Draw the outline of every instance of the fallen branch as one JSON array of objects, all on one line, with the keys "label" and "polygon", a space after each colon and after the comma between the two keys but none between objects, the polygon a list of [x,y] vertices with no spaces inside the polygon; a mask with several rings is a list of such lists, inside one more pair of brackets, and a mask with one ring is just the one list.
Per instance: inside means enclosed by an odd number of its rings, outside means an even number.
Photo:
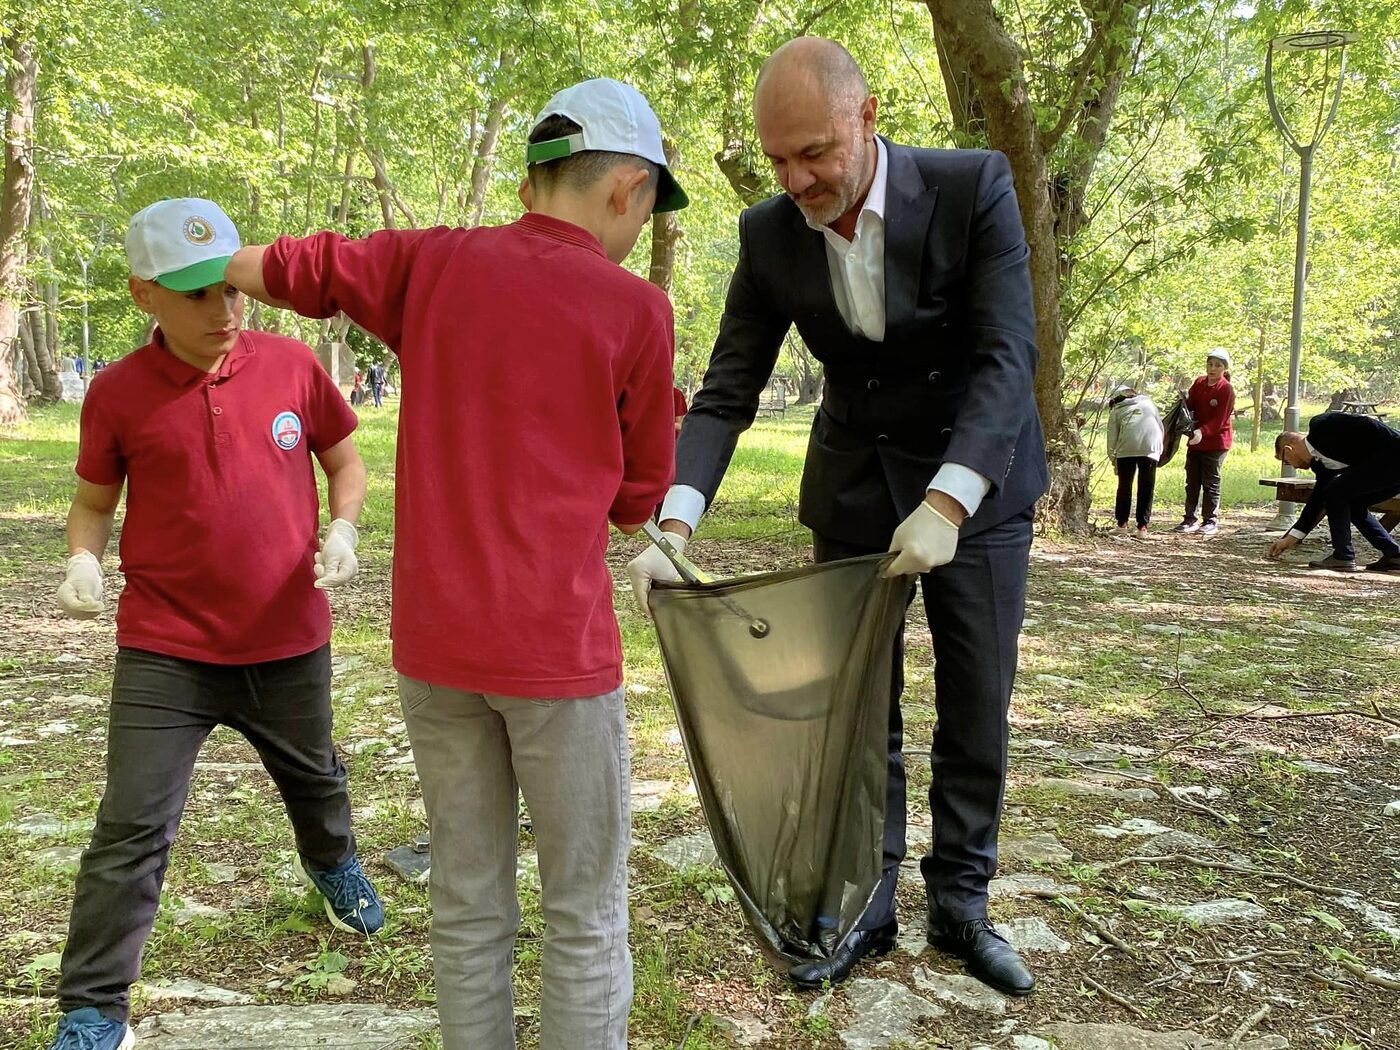
[{"label": "fallen branch", "polygon": [[1272,1010],[1270,1004],[1265,1004],[1236,1029],[1227,1042],[1228,1047],[1238,1047],[1246,1035]]},{"label": "fallen branch", "polygon": [[1211,817],[1229,827],[1236,827],[1239,823],[1238,819],[1222,813],[1207,805],[1176,794],[1169,787],[1166,792],[1170,800],[1183,807]]},{"label": "fallen branch", "polygon": [[1341,960],[1339,964],[1346,970],[1364,982],[1394,991],[1400,991],[1400,981],[1389,979],[1369,971],[1365,967],[1349,961]]},{"label": "fallen branch", "polygon": [[1062,896],[1055,899],[1056,903],[1080,919],[1087,925],[1104,941],[1112,945],[1131,957],[1136,959],[1138,955],[1137,950],[1130,944],[1115,934],[1101,921],[1067,898]]},{"label": "fallen branch", "polygon": [[1152,857],[1126,857],[1106,865],[1100,871],[1107,871],[1135,864],[1162,864],[1178,862],[1186,862],[1196,866],[1283,881],[1297,887],[1328,896],[1341,897],[1354,896],[1352,892],[1342,888],[1309,882],[1279,871],[1210,860],[1181,854]]},{"label": "fallen branch", "polygon": [[1297,949],[1264,949],[1239,956],[1192,960],[1193,965],[1201,966],[1216,964],[1235,965],[1264,957],[1284,957],[1300,955],[1301,951]]},{"label": "fallen branch", "polygon": [[1093,978],[1081,973],[1080,979],[1097,993],[1128,1010],[1140,1018],[1147,1018],[1145,1012],[1127,998],[1111,990]]}]

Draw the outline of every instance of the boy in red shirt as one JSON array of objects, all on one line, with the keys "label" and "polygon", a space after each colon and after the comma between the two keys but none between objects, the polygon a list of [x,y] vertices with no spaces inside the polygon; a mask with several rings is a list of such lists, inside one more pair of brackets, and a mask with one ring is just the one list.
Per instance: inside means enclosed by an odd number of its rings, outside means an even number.
[{"label": "boy in red shirt", "polygon": [[[355,573],[356,520],[365,497],[365,468],[351,437],[357,418],[306,346],[281,336],[241,331],[244,297],[223,279],[228,259],[239,248],[237,230],[218,206],[206,200],[181,199],[156,202],[133,217],[127,237],[132,298],[158,323],[152,342],[96,374],[83,402],[75,495],[67,524],[70,559],[58,601],[67,615],[88,619],[104,609],[101,562],[124,483],[128,500],[119,553],[126,580],[117,615],[117,650],[108,738],[107,782],[90,845],[81,859],[58,990],[63,1015],[52,1050],[115,1050],[132,1046],[128,997],[159,902],[161,884],[201,744],[216,725],[229,725],[249,739],[278,786],[296,835],[298,878],[321,891],[332,924],[351,933],[374,934],[383,924],[382,908],[356,857],[345,771],[331,743],[329,588],[345,584]],[[326,473],[332,522],[318,550],[319,509],[312,455]]]},{"label": "boy in red shirt", "polygon": [[228,279],[255,297],[318,318],[341,310],[397,353],[403,375],[398,443],[392,636],[402,704],[432,830],[432,948],[444,1050],[505,1050],[515,1045],[510,973],[519,913],[516,895],[517,791],[524,793],[537,839],[546,924],[540,1021],[541,1050],[612,1050],[624,1047],[632,987],[627,931],[626,863],[630,825],[629,769],[620,641],[605,556],[609,521],[628,534],[638,529],[665,493],[673,472],[672,311],[665,293],[620,267],[654,210],[679,209],[687,200],[667,170],[658,121],[641,95],[627,85],[599,78],[557,94],[536,119],[527,152],[526,215],[508,227],[378,232],[359,242],[331,233],[240,251]]},{"label": "boy in red shirt", "polygon": [[[1194,415],[1197,428],[1189,439],[1185,460],[1186,478],[1185,514],[1183,520],[1173,531],[1179,533],[1198,533],[1204,537],[1216,534],[1222,465],[1232,444],[1232,429],[1235,395],[1230,380],[1228,350],[1217,348],[1207,353],[1206,374],[1197,378],[1188,392],[1187,403]],[[1202,503],[1202,520],[1198,525],[1196,515],[1198,500]]]}]

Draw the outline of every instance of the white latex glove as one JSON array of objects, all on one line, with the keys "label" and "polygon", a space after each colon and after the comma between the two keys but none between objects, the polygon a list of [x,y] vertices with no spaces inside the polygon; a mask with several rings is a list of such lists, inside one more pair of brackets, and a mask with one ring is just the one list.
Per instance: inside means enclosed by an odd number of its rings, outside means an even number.
[{"label": "white latex glove", "polygon": [[1194,431],[1188,441],[1188,445],[1194,446],[1202,441],[1204,435],[1200,429]]},{"label": "white latex glove", "polygon": [[[649,543],[646,549],[626,565],[626,571],[632,586],[634,595],[642,612],[649,617],[648,598],[652,583],[656,581],[679,581],[681,577],[669,559],[655,544]],[[670,531],[662,533],[679,553],[683,553],[687,542],[687,538]]]},{"label": "white latex glove", "polygon": [[66,579],[60,586],[57,593],[60,606],[66,616],[82,619],[90,619],[98,615],[104,608],[104,581],[99,561],[90,551],[82,550],[68,558]]},{"label": "white latex glove", "polygon": [[354,552],[358,541],[358,532],[353,524],[343,519],[335,519],[329,526],[320,551],[315,556],[314,572],[318,578],[313,585],[319,589],[334,589],[347,583],[357,574],[358,562]]},{"label": "white latex glove", "polygon": [[898,526],[893,535],[889,551],[899,555],[883,574],[888,577],[926,573],[935,567],[950,562],[956,553],[959,531],[957,526],[927,502],[923,502]]}]

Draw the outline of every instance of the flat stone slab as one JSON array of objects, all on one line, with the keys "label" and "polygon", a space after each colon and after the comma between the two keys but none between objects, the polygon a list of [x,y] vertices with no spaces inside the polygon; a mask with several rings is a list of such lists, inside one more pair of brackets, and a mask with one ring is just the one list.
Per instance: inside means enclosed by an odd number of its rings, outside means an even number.
[{"label": "flat stone slab", "polygon": [[1045,952],[1064,953],[1070,949],[1070,943],[1060,938],[1044,920],[1038,917],[1023,917],[996,924],[995,929],[1019,951],[1025,953]]},{"label": "flat stone slab", "polygon": [[[1055,1050],[1225,1050],[1229,1041],[1211,1039],[1193,1031],[1153,1032],[1121,1024],[1080,1024],[1057,1022],[1038,1028],[1039,1035],[1048,1038]],[[1246,1040],[1238,1044],[1239,1050],[1286,1050],[1290,1044],[1286,1038],[1279,1036],[1265,1036]]]},{"label": "flat stone slab", "polygon": [[631,808],[634,813],[654,811],[662,807],[667,795],[674,789],[670,780],[632,780],[631,785]]},{"label": "flat stone slab", "polygon": [[673,869],[680,870],[693,866],[714,866],[717,862],[717,856],[710,835],[704,831],[693,834],[674,838],[652,849],[652,854],[660,861]]},{"label": "flat stone slab", "polygon": [[1014,836],[1001,840],[998,847],[999,861],[1003,864],[1063,863],[1072,859],[1072,851],[1050,832],[1043,832],[1026,836]]},{"label": "flat stone slab", "polygon": [[55,846],[30,853],[30,860],[36,867],[77,872],[83,851],[82,847],[70,846]]},{"label": "flat stone slab", "polygon": [[226,918],[228,914],[225,910],[188,898],[183,899],[171,898],[170,906],[163,911],[178,925],[183,925],[198,921],[207,922],[218,922]]},{"label": "flat stone slab", "polygon": [[1203,850],[1216,850],[1220,847],[1216,842],[1193,833],[1176,830],[1169,830],[1152,838],[1141,847],[1144,855],[1168,855],[1180,853],[1189,854]]},{"label": "flat stone slab", "polygon": [[379,1050],[407,1050],[421,1046],[421,1039],[436,1028],[436,1015],[430,1010],[393,1010],[374,1005],[341,1003],[298,1006],[232,1006],[162,1014],[145,1019],[135,1031],[141,1050],[245,1050],[249,1047],[275,1047],[280,1050],[327,1050],[334,1047],[371,1046]]},{"label": "flat stone slab", "polygon": [[913,1043],[918,1037],[913,1027],[920,1019],[940,1017],[947,1013],[943,1008],[916,995],[903,985],[889,980],[857,978],[845,986],[844,996],[855,1016],[851,1025],[838,1034],[847,1050],[881,1050],[898,1043]]},{"label": "flat stone slab", "polygon": [[1357,897],[1341,897],[1334,900],[1335,904],[1361,915],[1368,924],[1395,939],[1400,939],[1400,919],[1391,913]]},{"label": "flat stone slab", "polygon": [[978,1012],[1000,1015],[1005,1014],[1009,999],[980,981],[964,974],[949,974],[933,972],[922,966],[914,968],[913,978],[916,989],[940,1001]]},{"label": "flat stone slab", "polygon": [[187,979],[151,984],[141,984],[137,986],[142,995],[150,1002],[190,1002],[232,1006],[253,1004],[256,1000],[252,995]]},{"label": "flat stone slab", "polygon": [[1167,906],[1163,909],[1197,925],[1210,926],[1260,922],[1267,919],[1268,913],[1263,907],[1252,902],[1236,899],[1222,899],[1185,906]]},{"label": "flat stone slab", "polygon": [[737,1046],[746,1047],[759,1045],[771,1036],[770,1026],[751,1013],[742,1011],[733,1016],[712,1015],[711,1019],[714,1026]]},{"label": "flat stone slab", "polygon": [[1080,890],[1077,886],[1058,882],[1046,876],[1033,873],[1020,872],[992,879],[989,885],[989,896],[994,899],[1022,896],[1075,896],[1080,894]]},{"label": "flat stone slab", "polygon": [[50,813],[35,813],[8,824],[7,829],[26,837],[35,838],[47,838],[61,836],[77,830],[82,826],[76,822],[68,822]]},{"label": "flat stone slab", "polygon": [[1130,801],[1153,801],[1158,799],[1158,793],[1151,788],[1143,787],[1118,787],[1108,784],[1062,778],[1040,778],[1032,782],[1034,787],[1080,797],[1096,797]]},{"label": "flat stone slab", "polygon": [[1173,829],[1146,818],[1130,818],[1115,826],[1107,825],[1097,825],[1091,828],[1091,833],[1097,836],[1110,839],[1127,837],[1165,835],[1173,833]]}]

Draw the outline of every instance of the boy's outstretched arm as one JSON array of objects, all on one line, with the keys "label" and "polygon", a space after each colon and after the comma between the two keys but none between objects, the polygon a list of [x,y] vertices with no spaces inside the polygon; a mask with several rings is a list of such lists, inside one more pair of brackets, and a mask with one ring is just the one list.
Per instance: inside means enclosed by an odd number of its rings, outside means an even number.
[{"label": "boy's outstretched arm", "polygon": [[64,614],[77,618],[91,618],[102,611],[104,585],[100,562],[110,537],[123,482],[99,486],[79,477],[78,486],[67,519],[67,540],[70,554],[65,581],[58,590],[59,602]]},{"label": "boy's outstretched arm", "polygon": [[316,455],[327,478],[329,510],[332,520],[316,559],[317,588],[323,589],[339,587],[351,580],[359,570],[355,551],[358,541],[357,522],[366,497],[367,481],[366,467],[351,437],[347,437],[334,446]]},{"label": "boy's outstretched arm", "polygon": [[239,249],[230,260],[225,271],[225,280],[250,297],[269,306],[284,309],[293,309],[290,303],[271,297],[264,282],[263,273],[263,257],[267,249],[266,245],[249,245]]}]

